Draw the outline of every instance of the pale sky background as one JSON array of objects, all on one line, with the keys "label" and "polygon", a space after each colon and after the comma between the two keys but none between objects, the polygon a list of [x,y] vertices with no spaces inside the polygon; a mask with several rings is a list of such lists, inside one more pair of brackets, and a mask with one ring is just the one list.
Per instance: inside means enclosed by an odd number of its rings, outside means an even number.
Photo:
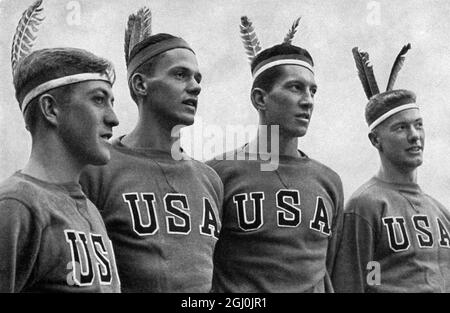
[{"label": "pale sky background", "polygon": [[[213,139],[208,131],[218,129],[225,133],[227,127],[256,125],[257,115],[249,100],[251,81],[250,69],[239,36],[240,15],[249,15],[264,48],[280,43],[296,17],[302,15],[302,20],[294,43],[310,50],[316,65],[316,80],[319,87],[314,111],[308,134],[300,140],[299,148],[313,158],[327,165],[339,173],[342,179],[346,198],[377,171],[379,164],[377,153],[367,140],[367,126],[364,121],[364,108],[367,101],[356,72],[351,50],[356,45],[369,52],[380,89],[385,88],[393,62],[401,47],[409,41],[412,45],[395,87],[411,89],[417,93],[426,129],[425,162],[419,170],[419,185],[450,209],[450,105],[447,99],[450,89],[450,1],[444,0],[413,1],[395,0],[386,1],[344,0],[259,1],[255,0],[155,0],[151,1],[101,0],[44,0],[46,19],[41,26],[35,48],[71,46],[87,49],[112,61],[116,66],[117,80],[113,89],[116,97],[116,112],[121,123],[114,131],[116,137],[129,132],[136,121],[137,110],[128,93],[123,48],[124,29],[129,15],[145,4],[153,10],[153,33],[165,32],[180,36],[187,40],[196,52],[203,78],[196,125],[185,130],[186,138],[192,138],[185,147],[196,159],[209,158],[227,149],[206,150],[203,154],[199,143],[210,145],[220,142],[220,138]],[[2,23],[0,34],[0,107],[0,180],[5,179],[15,171],[22,168],[29,157],[31,140],[25,128],[12,85],[10,58],[11,41],[21,14],[33,1],[0,0],[0,19]]]}]

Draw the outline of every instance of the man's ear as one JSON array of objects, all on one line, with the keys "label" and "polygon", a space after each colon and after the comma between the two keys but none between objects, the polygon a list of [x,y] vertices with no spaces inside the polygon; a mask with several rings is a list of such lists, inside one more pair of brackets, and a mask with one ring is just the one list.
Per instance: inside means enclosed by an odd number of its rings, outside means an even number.
[{"label": "man's ear", "polygon": [[62,115],[61,108],[58,104],[57,101],[53,95],[46,93],[38,97],[38,103],[37,103],[42,114],[45,120],[49,123],[54,126],[57,126],[58,122],[58,117],[61,113]]},{"label": "man's ear", "polygon": [[253,88],[251,92],[251,100],[253,105],[257,111],[265,111],[266,109],[266,100],[267,92],[264,90],[260,88]]},{"label": "man's ear", "polygon": [[377,132],[373,131],[371,131],[368,135],[368,137],[372,145],[378,150],[382,149],[381,148],[380,138],[379,137]]},{"label": "man's ear", "polygon": [[145,79],[144,75],[140,73],[134,73],[131,79],[131,83],[132,89],[136,95],[145,96],[148,94],[147,87],[147,82]]}]

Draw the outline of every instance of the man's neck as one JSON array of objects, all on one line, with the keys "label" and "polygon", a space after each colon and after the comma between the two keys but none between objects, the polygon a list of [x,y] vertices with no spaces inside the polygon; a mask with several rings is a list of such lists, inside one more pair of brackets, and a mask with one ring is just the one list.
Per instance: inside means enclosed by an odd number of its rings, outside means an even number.
[{"label": "man's neck", "polygon": [[171,151],[172,147],[178,141],[179,143],[179,128],[177,135],[175,132],[163,119],[155,117],[154,115],[150,115],[146,116],[140,116],[139,120],[135,128],[121,140],[123,144],[131,148],[147,148],[165,151]]},{"label": "man's neck", "polygon": [[63,146],[60,142],[51,136],[46,137],[46,139],[42,138],[37,142],[33,142],[31,154],[29,160],[21,172],[25,174],[46,182],[58,184],[59,183],[78,182],[81,172],[85,165],[78,162]]},{"label": "man's neck", "polygon": [[272,128],[270,126],[260,125],[257,134],[257,138],[250,142],[248,149],[251,152],[256,152],[259,154],[271,154],[281,156],[301,157],[298,151],[298,137],[291,137],[279,132],[278,133]]},{"label": "man's neck", "polygon": [[384,181],[392,183],[398,183],[402,184],[415,183],[417,184],[417,168],[413,169],[401,169],[387,161],[382,161],[381,166],[377,175],[378,178]]}]

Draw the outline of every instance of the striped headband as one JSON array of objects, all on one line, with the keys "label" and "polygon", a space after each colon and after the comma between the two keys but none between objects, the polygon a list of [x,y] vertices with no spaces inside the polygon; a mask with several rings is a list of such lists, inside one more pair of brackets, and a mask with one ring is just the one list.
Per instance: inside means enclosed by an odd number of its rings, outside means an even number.
[{"label": "striped headband", "polygon": [[254,81],[260,75],[264,72],[271,68],[282,65],[297,65],[305,68],[309,70],[314,74],[314,69],[312,65],[301,55],[279,55],[274,57],[273,57],[263,61],[255,67],[252,75]]}]

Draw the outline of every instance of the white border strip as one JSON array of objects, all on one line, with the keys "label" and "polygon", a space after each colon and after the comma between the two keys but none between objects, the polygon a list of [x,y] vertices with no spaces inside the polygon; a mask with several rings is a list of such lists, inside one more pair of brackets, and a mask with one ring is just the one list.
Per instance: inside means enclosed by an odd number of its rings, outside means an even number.
[{"label": "white border strip", "polygon": [[310,70],[314,75],[314,71],[312,66],[308,63],[304,61],[296,59],[280,59],[282,60],[278,60],[271,62],[270,62],[263,66],[253,75],[253,79],[255,80],[260,74],[270,68],[280,65],[297,65],[302,66]]},{"label": "white border strip", "polygon": [[111,83],[107,75],[98,73],[80,73],[82,74],[77,74],[63,77],[56,79],[48,81],[36,87],[29,92],[25,97],[22,102],[22,112],[24,112],[29,102],[37,96],[45,92],[55,88],[67,85],[85,81],[99,80],[104,81]]},{"label": "white border strip", "polygon": [[387,112],[378,118],[372,123],[369,126],[370,131],[371,131],[377,126],[384,121],[393,115],[401,111],[409,109],[419,109],[419,106],[415,103],[411,103],[407,104],[396,107],[393,109]]}]

